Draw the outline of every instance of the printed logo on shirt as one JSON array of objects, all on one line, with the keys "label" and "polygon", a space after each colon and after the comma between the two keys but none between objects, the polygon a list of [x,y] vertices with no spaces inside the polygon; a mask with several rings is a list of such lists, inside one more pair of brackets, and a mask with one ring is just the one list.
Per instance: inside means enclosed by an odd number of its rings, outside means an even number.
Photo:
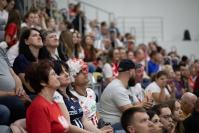
[{"label": "printed logo on shirt", "polygon": [[72,115],[70,116],[75,115],[79,113],[76,111],[69,111],[69,115]]},{"label": "printed logo on shirt", "polygon": [[74,110],[75,110],[75,107],[74,106],[70,106],[71,109]]}]

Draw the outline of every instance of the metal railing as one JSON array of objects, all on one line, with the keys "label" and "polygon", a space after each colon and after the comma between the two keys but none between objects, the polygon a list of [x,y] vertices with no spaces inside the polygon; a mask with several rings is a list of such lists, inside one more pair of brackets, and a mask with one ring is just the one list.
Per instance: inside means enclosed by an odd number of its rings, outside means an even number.
[{"label": "metal railing", "polygon": [[33,3],[35,3],[31,0],[23,0],[24,2],[24,16],[25,14],[30,8],[32,4]]},{"label": "metal railing", "polygon": [[[135,36],[136,40],[136,42],[140,43],[144,42],[153,41],[164,41],[164,19],[161,17],[139,17],[129,16],[131,17],[124,16],[118,17],[116,18],[114,13],[103,9],[92,4],[81,0],[66,0],[67,5],[68,4],[72,2],[80,2],[81,4],[81,9],[85,12],[87,21],[85,22],[90,22],[88,21],[96,19],[100,22],[101,21],[106,21],[109,23],[116,20],[117,22],[118,27],[121,33],[125,34],[123,33],[129,32]],[[25,5],[25,10],[28,10],[33,3],[35,4],[35,1],[39,1],[37,0],[24,0],[26,7]],[[81,20],[79,20],[79,25],[80,23],[79,30],[81,34]],[[68,7],[68,5],[65,6]]]},{"label": "metal railing", "polygon": [[[97,19],[99,21],[107,21],[109,23],[114,20],[115,20],[115,14],[112,12],[108,11],[104,9],[91,4],[91,3],[86,2],[81,0],[68,0],[68,2],[73,1],[80,2],[82,7],[82,9],[87,15],[88,20]],[[92,15],[89,15],[89,12],[92,12]],[[96,15],[93,15],[93,13],[94,11],[95,12],[94,14]]]},{"label": "metal railing", "polygon": [[[100,22],[101,21],[105,21],[109,23],[114,20],[115,20],[115,16],[114,13],[101,8],[91,4],[91,3],[86,2],[81,0],[65,0],[65,3],[63,4],[66,4],[65,7],[68,8],[68,6],[70,3],[77,2],[75,3],[80,2],[81,4],[81,8],[86,15],[86,22],[90,22],[88,21],[96,19]],[[42,1],[43,0],[23,0],[24,2],[24,12],[27,12],[30,8],[30,7],[34,5],[35,6],[37,6],[38,3]],[[79,32],[82,33],[81,29],[82,25],[82,23],[80,19],[79,22]],[[55,2],[64,2],[59,0],[58,0]],[[67,14],[68,15],[67,17],[69,21],[69,14]]]},{"label": "metal railing", "polygon": [[[86,20],[87,26],[89,21],[90,23],[90,21],[95,19],[99,21],[97,22],[104,21],[105,21],[109,23],[114,20],[115,20],[115,16],[113,12],[110,12],[106,10],[96,6],[84,1],[80,0],[67,0],[67,2],[68,4],[72,2],[79,2],[81,4],[81,8],[82,10],[86,15]],[[79,32],[82,33],[82,21],[80,17],[79,20]]]},{"label": "metal railing", "polygon": [[117,21],[118,27],[123,34],[128,32],[135,36],[136,40],[136,42],[143,43],[141,42],[156,41],[163,41],[164,39],[164,28],[163,30],[164,24],[164,19],[161,17],[136,17],[132,16],[128,17],[122,16],[121,17],[117,17]]}]

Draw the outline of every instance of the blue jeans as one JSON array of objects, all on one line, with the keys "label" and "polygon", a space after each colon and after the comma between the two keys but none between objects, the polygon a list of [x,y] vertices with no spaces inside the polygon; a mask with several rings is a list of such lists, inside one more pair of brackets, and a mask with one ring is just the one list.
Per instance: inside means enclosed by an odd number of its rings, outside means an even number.
[{"label": "blue jeans", "polygon": [[0,104],[0,125],[8,125],[9,124],[10,114],[10,110],[4,105]]},{"label": "blue jeans", "polygon": [[7,108],[9,108],[11,114],[10,119],[10,123],[11,123],[19,119],[24,118],[25,118],[26,109],[25,108],[24,103],[18,98],[20,97],[14,96],[7,96],[5,97],[0,97],[0,104],[7,106]]},{"label": "blue jeans", "polygon": [[4,125],[0,125],[0,132],[3,133],[13,133],[10,128],[9,126]]},{"label": "blue jeans", "polygon": [[112,125],[113,130],[114,128],[114,133],[125,133],[125,132],[121,124],[122,123],[116,123]]}]

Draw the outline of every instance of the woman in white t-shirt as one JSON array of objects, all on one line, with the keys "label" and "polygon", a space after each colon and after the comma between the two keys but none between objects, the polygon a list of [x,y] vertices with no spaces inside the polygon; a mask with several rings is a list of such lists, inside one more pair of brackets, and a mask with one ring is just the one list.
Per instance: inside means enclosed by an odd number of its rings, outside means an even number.
[{"label": "woman in white t-shirt", "polygon": [[150,92],[152,93],[153,101],[154,99],[154,104],[155,104],[171,99],[173,97],[175,97],[175,90],[170,90],[166,88],[167,82],[167,73],[164,71],[159,71],[155,76],[155,81],[148,85],[145,90],[146,92]]}]

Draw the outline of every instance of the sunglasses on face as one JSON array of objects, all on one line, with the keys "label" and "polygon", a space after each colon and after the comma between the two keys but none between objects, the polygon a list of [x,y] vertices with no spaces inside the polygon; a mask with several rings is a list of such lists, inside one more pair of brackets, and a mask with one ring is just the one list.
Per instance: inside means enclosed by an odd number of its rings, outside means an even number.
[{"label": "sunglasses on face", "polygon": [[81,69],[82,73],[87,74],[88,74],[88,67],[85,63],[82,67],[82,71]]}]

